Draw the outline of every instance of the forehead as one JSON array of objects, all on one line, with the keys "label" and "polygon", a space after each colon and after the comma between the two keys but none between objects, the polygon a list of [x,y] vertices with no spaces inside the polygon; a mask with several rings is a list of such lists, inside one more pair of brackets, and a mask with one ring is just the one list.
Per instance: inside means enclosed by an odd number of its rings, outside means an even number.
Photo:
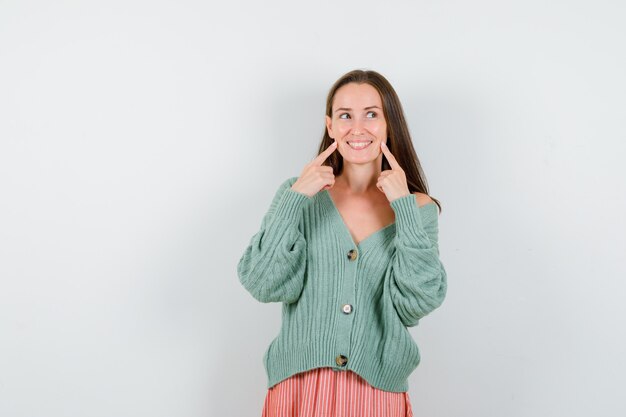
[{"label": "forehead", "polygon": [[337,90],[333,102],[333,111],[337,108],[342,107],[357,110],[376,105],[382,108],[382,103],[381,98],[377,90],[369,84],[365,83],[361,84],[353,83],[348,83]]}]

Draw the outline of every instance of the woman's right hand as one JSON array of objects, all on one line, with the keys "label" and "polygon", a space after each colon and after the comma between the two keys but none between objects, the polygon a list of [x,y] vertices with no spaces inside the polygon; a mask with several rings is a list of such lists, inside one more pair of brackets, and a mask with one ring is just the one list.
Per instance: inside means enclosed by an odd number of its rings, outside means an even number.
[{"label": "woman's right hand", "polygon": [[337,149],[337,141],[334,142],[315,158],[311,162],[307,164],[299,177],[291,187],[295,191],[302,193],[310,197],[312,197],[318,192],[323,189],[327,189],[333,186],[335,181],[332,167],[328,166],[322,166],[322,163]]}]

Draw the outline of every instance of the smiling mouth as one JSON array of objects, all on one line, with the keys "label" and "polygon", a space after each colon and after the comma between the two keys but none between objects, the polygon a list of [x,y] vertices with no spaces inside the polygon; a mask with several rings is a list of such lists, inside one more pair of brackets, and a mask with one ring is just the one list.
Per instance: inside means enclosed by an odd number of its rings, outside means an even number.
[{"label": "smiling mouth", "polygon": [[347,142],[350,147],[355,150],[361,150],[366,148],[374,141],[358,142],[351,142],[349,141]]}]

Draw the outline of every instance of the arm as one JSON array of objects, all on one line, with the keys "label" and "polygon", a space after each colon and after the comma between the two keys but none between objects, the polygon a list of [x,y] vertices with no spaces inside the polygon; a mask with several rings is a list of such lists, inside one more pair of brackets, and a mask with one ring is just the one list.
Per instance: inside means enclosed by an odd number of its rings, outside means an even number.
[{"label": "arm", "polygon": [[415,195],[410,194],[391,201],[391,205],[396,215],[396,221],[395,252],[392,257],[390,268],[390,291],[392,302],[399,317],[405,326],[409,327],[417,325],[420,319],[441,305],[446,295],[447,289],[447,274],[439,258],[438,239],[438,211],[431,208],[425,210],[418,208]]},{"label": "arm", "polygon": [[282,183],[275,195],[268,211],[263,218],[260,229],[251,239],[238,263],[237,269],[239,280],[246,290],[250,292],[253,297],[261,302],[283,302],[288,303],[295,302],[299,297],[302,291],[307,258],[306,241],[298,226],[302,217],[303,207],[310,199],[307,195],[292,190],[291,186],[297,178],[290,178]]}]

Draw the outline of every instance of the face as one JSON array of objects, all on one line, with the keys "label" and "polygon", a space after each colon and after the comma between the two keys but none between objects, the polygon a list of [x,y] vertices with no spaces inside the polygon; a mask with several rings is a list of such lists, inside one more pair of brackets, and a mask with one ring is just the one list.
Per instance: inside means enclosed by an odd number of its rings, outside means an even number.
[{"label": "face", "polygon": [[332,108],[332,117],[326,116],[326,124],[329,136],[337,141],[339,151],[345,162],[360,163],[370,162],[376,159],[381,153],[380,147],[382,142],[387,140],[387,127],[383,111],[381,98],[376,89],[368,84],[349,83],[343,86],[336,91]]}]

